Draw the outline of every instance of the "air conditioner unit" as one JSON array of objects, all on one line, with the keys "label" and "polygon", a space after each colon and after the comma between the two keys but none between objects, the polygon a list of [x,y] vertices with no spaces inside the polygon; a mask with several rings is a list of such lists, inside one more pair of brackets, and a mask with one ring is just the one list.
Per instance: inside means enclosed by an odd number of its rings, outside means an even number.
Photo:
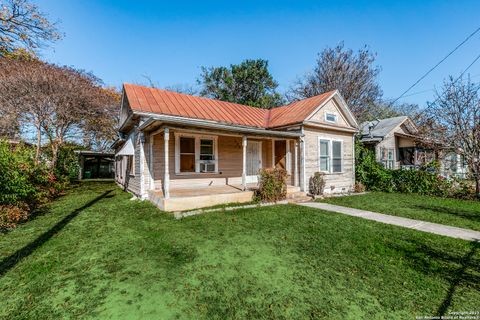
[{"label": "air conditioner unit", "polygon": [[214,172],[215,170],[215,163],[211,163],[203,162],[205,163],[200,163],[200,172]]}]

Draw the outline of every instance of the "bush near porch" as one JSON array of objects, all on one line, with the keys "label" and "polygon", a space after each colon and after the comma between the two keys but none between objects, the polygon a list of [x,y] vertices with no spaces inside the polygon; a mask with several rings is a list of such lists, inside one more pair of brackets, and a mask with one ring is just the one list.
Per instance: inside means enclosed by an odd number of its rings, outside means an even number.
[{"label": "bush near porch", "polygon": [[259,170],[259,187],[256,193],[256,198],[261,201],[266,202],[275,202],[286,199],[287,189],[287,171],[283,169],[275,168],[265,168]]}]

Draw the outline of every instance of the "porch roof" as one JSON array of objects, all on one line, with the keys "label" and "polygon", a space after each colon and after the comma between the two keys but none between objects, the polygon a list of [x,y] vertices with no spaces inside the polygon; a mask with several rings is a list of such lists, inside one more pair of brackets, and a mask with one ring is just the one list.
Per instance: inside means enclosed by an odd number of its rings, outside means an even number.
[{"label": "porch roof", "polygon": [[139,130],[150,130],[163,125],[168,126],[186,126],[198,128],[211,129],[228,132],[234,132],[242,134],[249,134],[273,137],[278,137],[297,138],[303,136],[302,132],[294,131],[281,131],[237,125],[230,125],[212,121],[208,121],[188,118],[144,113],[143,115],[148,116],[148,120],[147,120],[139,126]]}]

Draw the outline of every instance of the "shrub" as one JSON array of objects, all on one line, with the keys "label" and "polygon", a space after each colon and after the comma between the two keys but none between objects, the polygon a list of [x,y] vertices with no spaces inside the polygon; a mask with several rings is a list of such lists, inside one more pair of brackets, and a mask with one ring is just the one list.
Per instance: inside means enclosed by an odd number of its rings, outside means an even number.
[{"label": "shrub", "polygon": [[60,193],[65,187],[65,182],[59,181],[54,174],[49,171],[45,164],[34,164],[34,150],[23,145],[13,146],[4,141],[0,141],[0,229],[9,228],[14,226],[18,223],[27,219],[30,212]]},{"label": "shrub", "polygon": [[364,185],[362,184],[364,183],[359,182],[355,182],[354,191],[356,193],[361,193],[366,191],[366,189]]},{"label": "shrub", "polygon": [[287,174],[286,170],[282,169],[275,168],[273,169],[269,168],[267,169],[261,169],[259,173],[260,179],[256,197],[262,201],[269,202],[275,202],[286,198],[287,186],[286,182],[287,178]]},{"label": "shrub", "polygon": [[28,217],[28,208],[11,205],[0,205],[0,231],[6,229],[15,227],[19,223],[26,220]]},{"label": "shrub", "polygon": [[313,176],[310,177],[309,182],[309,190],[310,194],[315,195],[323,195],[326,183],[324,178],[324,174],[320,172],[315,172]]}]

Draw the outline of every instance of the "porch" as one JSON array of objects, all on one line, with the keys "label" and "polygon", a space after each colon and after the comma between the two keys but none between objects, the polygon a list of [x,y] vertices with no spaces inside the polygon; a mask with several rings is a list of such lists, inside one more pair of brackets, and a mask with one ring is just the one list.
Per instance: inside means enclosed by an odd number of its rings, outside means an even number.
[{"label": "porch", "polygon": [[[195,209],[230,203],[243,203],[252,201],[255,191],[259,186],[255,183],[249,183],[245,189],[240,185],[225,185],[211,186],[204,188],[179,188],[171,189],[169,199],[165,198],[162,190],[151,190],[149,193],[149,200],[162,210],[167,211],[182,211]],[[299,187],[291,186],[287,186],[287,198],[295,198],[299,193],[303,194]]]},{"label": "porch", "polygon": [[300,155],[302,142],[298,133],[289,133],[281,132],[268,136],[256,134],[241,134],[234,132],[229,132],[170,126],[161,126],[154,130],[144,131],[145,146],[148,151],[145,157],[145,173],[142,197],[151,201],[161,209],[167,211],[180,211],[194,209],[228,203],[239,203],[252,201],[254,193],[258,183],[258,174],[261,169],[275,167],[285,169],[288,175],[287,182],[290,192],[300,192],[302,182],[300,178],[303,166]]}]

